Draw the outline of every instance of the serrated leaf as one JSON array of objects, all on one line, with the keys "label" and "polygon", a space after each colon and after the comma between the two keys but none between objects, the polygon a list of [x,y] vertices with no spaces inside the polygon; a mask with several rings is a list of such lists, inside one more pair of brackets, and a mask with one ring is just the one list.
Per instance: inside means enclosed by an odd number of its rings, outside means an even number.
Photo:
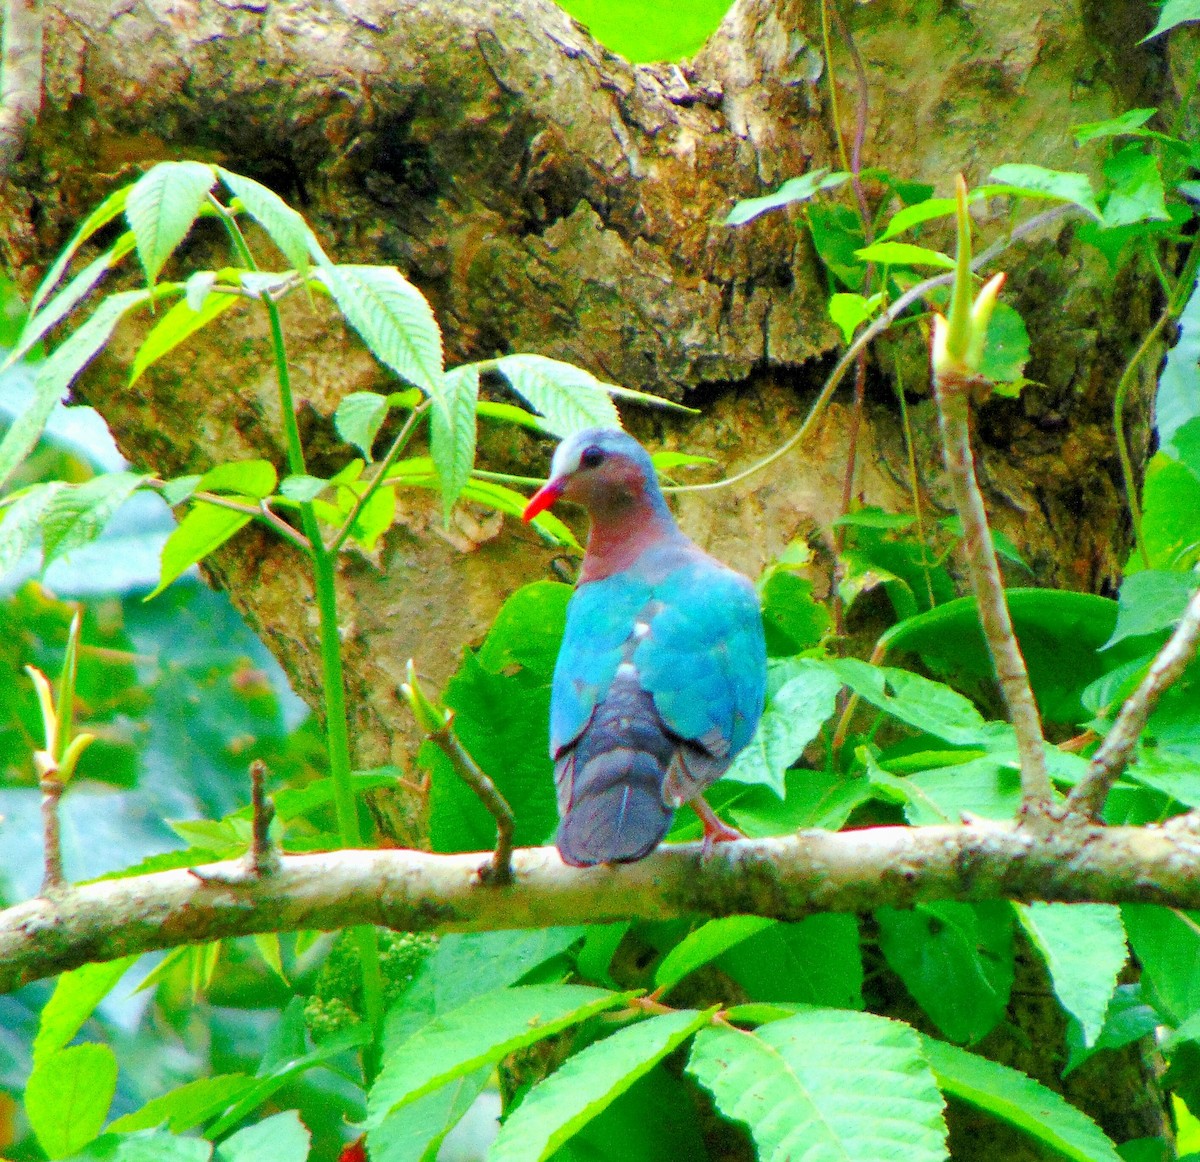
[{"label": "serrated leaf", "polygon": [[217,172],[222,182],[241,202],[246,211],[264,230],[302,278],[308,275],[310,254],[324,256],[308,223],[274,191],[254,180],[231,172],[218,166]]},{"label": "serrated leaf", "polygon": [[948,1095],[988,1112],[1076,1162],[1121,1162],[1113,1144],[1087,1115],[1067,1102],[1063,1097],[1018,1071],[930,1037],[921,1035],[922,1047],[942,1091]]},{"label": "serrated leaf", "polygon": [[329,290],[342,313],[379,361],[405,380],[419,387],[444,408],[442,341],[439,329],[426,299],[395,267],[355,265],[321,267],[315,274]]},{"label": "serrated leaf", "polygon": [[445,374],[444,381],[447,406],[445,411],[434,407],[431,417],[430,452],[440,481],[444,520],[449,523],[450,515],[474,467],[476,448],[476,411],[479,387],[478,365],[466,365]]},{"label": "serrated leaf", "polygon": [[493,1071],[490,1066],[452,1082],[399,1109],[367,1134],[368,1155],[372,1162],[435,1162],[442,1142],[463,1117],[488,1084]]},{"label": "serrated leaf", "polygon": [[149,283],[153,285],[164,264],[189,231],[216,180],[212,167],[193,161],[166,161],[156,165],[129,189],[125,207],[126,218],[135,236],[138,253]]},{"label": "serrated leaf", "polygon": [[258,1080],[243,1073],[231,1073],[201,1079],[185,1084],[149,1101],[139,1109],[114,1120],[108,1127],[109,1133],[126,1133],[158,1127],[165,1124],[172,1133],[183,1133],[215,1117],[236,1101],[256,1087]]},{"label": "serrated leaf", "polygon": [[783,800],[785,793],[784,775],[788,768],[797,761],[807,745],[815,738],[824,722],[833,714],[842,679],[823,663],[812,659],[775,662],[769,669],[779,685],[769,694],[762,718],[749,744],[735,759],[724,778],[737,782],[766,785]]},{"label": "serrated leaf", "polygon": [[61,252],[33,295],[29,308],[31,318],[36,315],[63,274],[81,245],[124,211],[128,194],[132,186],[124,186],[112,192],[87,217]]},{"label": "serrated leaf", "polygon": [[488,1153],[489,1162],[542,1162],[667,1055],[710,1021],[713,1013],[681,1010],[635,1024],[593,1044],[571,1057],[551,1075],[535,1086],[506,1120]]},{"label": "serrated leaf", "polygon": [[107,1045],[88,1043],[61,1049],[45,1056],[34,1069],[28,1080],[24,1097],[26,1113],[39,1143],[51,1160],[65,1158],[81,1149],[99,1134],[115,1092],[118,1068],[115,1056]]},{"label": "serrated leaf", "polygon": [[494,361],[493,368],[505,378],[513,390],[544,417],[544,427],[561,438],[590,427],[621,428],[619,415],[608,394],[608,387],[589,372],[573,365],[538,355],[520,354],[505,356]]},{"label": "serrated leaf", "polygon": [[9,366],[23,358],[52,328],[62,321],[119,262],[134,249],[135,241],[132,232],[125,232],[111,249],[98,257],[77,273],[64,288],[47,303],[43,310],[29,316],[12,350],[7,353],[2,367]]},{"label": "serrated leaf", "polygon": [[1165,191],[1157,159],[1139,145],[1133,144],[1126,147],[1105,162],[1103,169],[1111,188],[1103,209],[1103,226],[1108,229],[1149,221],[1169,221],[1165,200]]},{"label": "serrated leaf", "polygon": [[0,509],[0,578],[10,571],[33,544],[40,530],[42,515],[50,504],[57,493],[68,486],[60,481],[52,481],[30,487]]},{"label": "serrated leaf", "polygon": [[252,519],[250,515],[198,501],[165,543],[162,551],[160,582],[144,600],[149,600],[161,592],[190,567],[207,556],[236,533]]},{"label": "serrated leaf", "polygon": [[272,1116],[240,1130],[223,1141],[216,1148],[213,1159],[221,1162],[306,1162],[312,1137],[295,1110],[289,1110]]},{"label": "serrated leaf", "polygon": [[354,392],[344,397],[339,403],[334,416],[335,428],[342,439],[360,450],[368,462],[372,461],[372,446],[387,414],[389,401],[385,396],[372,392]]},{"label": "serrated leaf", "polygon": [[33,1058],[35,1066],[51,1054],[64,1047],[75,1036],[103,998],[109,994],[138,956],[130,956],[105,963],[89,964],[59,976],[53,993],[40,1014],[37,1034],[32,1047]]},{"label": "serrated leaf", "polygon": [[822,190],[835,188],[849,179],[851,175],[841,171],[832,173],[825,167],[786,181],[771,194],[739,201],[729,212],[724,222],[725,226],[738,226],[746,223],[766,212],[794,203],[806,201]]},{"label": "serrated leaf", "polygon": [[1153,905],[1134,904],[1122,906],[1122,917],[1129,941],[1142,967],[1143,987],[1152,986],[1155,1006],[1170,1023],[1178,1025],[1200,1009],[1200,914]]},{"label": "serrated leaf", "polygon": [[1127,638],[1156,633],[1172,626],[1181,618],[1194,591],[1200,584],[1200,578],[1195,573],[1150,569],[1131,574],[1123,580],[1119,591],[1117,620],[1111,636],[1101,649],[1107,649]]},{"label": "serrated leaf", "polygon": [[[149,367],[215,319],[242,301],[237,296],[225,293],[208,294],[197,311],[186,298],[179,301],[164,314],[146,336],[136,354],[130,372],[129,385],[134,384]],[[191,289],[189,280],[189,297]]]},{"label": "serrated leaf", "polygon": [[148,291],[130,291],[112,295],[102,301],[93,314],[59,345],[39,367],[34,379],[34,399],[9,428],[0,442],[0,489],[40,439],[50,414],[76,377],[106,343],[125,312],[150,298]]},{"label": "serrated leaf", "polygon": [[943,269],[954,269],[955,261],[944,253],[909,243],[886,241],[873,244],[855,251],[855,256],[864,263],[870,262],[891,266],[931,266]]},{"label": "serrated leaf", "polygon": [[941,901],[921,904],[911,910],[879,909],[876,914],[884,957],[937,1027],[950,1039],[973,1043],[989,1033],[1004,1016],[1013,982],[1014,971],[1011,908],[1004,902],[968,903]]},{"label": "serrated leaf", "polygon": [[1032,164],[1005,164],[994,168],[989,176],[992,181],[1000,184],[1000,188],[986,188],[988,194],[1006,193],[1069,202],[1081,207],[1098,220],[1102,218],[1089,178],[1083,173],[1052,170]]},{"label": "serrated leaf", "polygon": [[122,471],[102,474],[78,486],[68,486],[55,493],[41,520],[45,565],[96,539],[114,514],[147,477]]},{"label": "serrated leaf", "polygon": [[235,461],[217,465],[202,476],[197,486],[197,491],[207,491],[213,493],[230,493],[259,500],[266,498],[274,491],[277,481],[277,472],[269,461],[261,459],[243,461]]},{"label": "serrated leaf", "polygon": [[1036,902],[1030,905],[1016,904],[1017,916],[1023,928],[1045,961],[1055,993],[1064,1009],[1078,1020],[1083,1029],[1085,1048],[1093,1045],[1104,1027],[1105,1015],[1117,984],[1118,977],[1128,958],[1124,928],[1118,908],[1109,905]]},{"label": "serrated leaf", "polygon": [[736,945],[779,922],[769,918],[753,916],[728,916],[708,921],[687,935],[667,953],[656,969],[654,980],[656,989],[668,990],[689,974],[720,956]]},{"label": "serrated leaf", "polygon": [[433,1020],[391,1049],[368,1097],[367,1127],[377,1126],[390,1113],[458,1077],[463,1076],[627,1000],[625,994],[574,985],[532,985],[495,990]]},{"label": "serrated leaf", "polygon": [[209,1162],[212,1152],[212,1144],[202,1139],[178,1136],[154,1130],[124,1134],[107,1133],[91,1142],[79,1153],[69,1162]]},{"label": "serrated leaf", "polygon": [[771,1023],[752,1033],[717,1026],[699,1032],[686,1070],[711,1091],[722,1114],[748,1125],[762,1162],[785,1162],[789,1159],[818,1158],[832,1162],[936,1162],[947,1157],[943,1102],[915,1031],[905,1024],[869,1014],[829,1009],[811,1009]]}]

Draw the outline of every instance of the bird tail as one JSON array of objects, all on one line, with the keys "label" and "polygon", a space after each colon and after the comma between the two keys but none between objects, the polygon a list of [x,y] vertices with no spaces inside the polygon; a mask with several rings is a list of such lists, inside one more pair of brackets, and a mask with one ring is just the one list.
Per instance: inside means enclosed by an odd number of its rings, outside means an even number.
[{"label": "bird tail", "polygon": [[610,862],[632,862],[645,857],[658,845],[669,829],[675,811],[664,804],[661,788],[664,772],[653,755],[621,747],[593,757],[581,768],[576,767],[572,800],[561,821],[555,842],[564,862],[577,867]]}]

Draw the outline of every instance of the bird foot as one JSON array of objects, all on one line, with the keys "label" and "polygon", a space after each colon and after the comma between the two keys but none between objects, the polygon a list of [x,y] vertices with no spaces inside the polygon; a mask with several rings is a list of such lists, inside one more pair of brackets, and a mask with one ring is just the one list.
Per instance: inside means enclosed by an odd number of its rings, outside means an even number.
[{"label": "bird foot", "polygon": [[691,801],[691,805],[701,820],[704,830],[702,849],[702,860],[706,861],[712,856],[716,843],[730,842],[746,838],[742,832],[721,820],[702,797],[698,796]]}]

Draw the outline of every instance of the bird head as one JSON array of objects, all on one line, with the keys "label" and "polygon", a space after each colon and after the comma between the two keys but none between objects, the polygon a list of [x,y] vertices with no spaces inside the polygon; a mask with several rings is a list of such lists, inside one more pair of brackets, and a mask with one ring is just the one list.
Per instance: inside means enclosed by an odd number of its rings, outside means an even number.
[{"label": "bird head", "polygon": [[582,505],[591,511],[618,508],[651,493],[651,498],[659,496],[656,475],[650,456],[636,440],[621,430],[597,427],[580,431],[562,441],[553,457],[549,481],[529,500],[522,517],[527,522],[562,498]]}]

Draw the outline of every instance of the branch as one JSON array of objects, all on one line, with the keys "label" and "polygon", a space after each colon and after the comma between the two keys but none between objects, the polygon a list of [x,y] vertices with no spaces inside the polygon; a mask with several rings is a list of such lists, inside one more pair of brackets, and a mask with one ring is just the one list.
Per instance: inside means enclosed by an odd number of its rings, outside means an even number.
[{"label": "branch", "polygon": [[965,826],[882,827],[839,833],[808,831],[791,836],[725,843],[706,861],[699,843],[665,846],[638,863],[577,870],[563,864],[553,848],[521,849],[514,854],[512,887],[481,886],[477,872],[486,853],[439,855],[403,850],[352,850],[283,857],[277,874],[234,884],[220,882],[240,870],[240,860],[207,866],[199,877],[184,869],[63,888],[54,898],[35,898],[0,912],[0,992],[77,967],[154,950],[258,933],[378,925],[404,931],[476,931],[749,913],[792,921],[817,912],[859,912],[938,899],[1144,902],[1189,909],[1200,907],[1200,819],[1188,814],[1159,827],[1078,827],[1039,837],[1008,822]]},{"label": "branch", "polygon": [[41,106],[43,66],[43,19],[40,0],[3,0],[3,45],[0,63],[0,179],[5,178],[23,147],[27,131],[36,120]]},{"label": "branch", "polygon": [[1200,640],[1200,589],[1193,596],[1180,622],[1171,637],[1155,659],[1142,682],[1126,702],[1105,740],[1092,757],[1088,773],[1073,789],[1067,801],[1068,813],[1081,815],[1089,821],[1099,817],[1110,789],[1132,760],[1138,739],[1162,692],[1179,678],[1196,655]]}]

